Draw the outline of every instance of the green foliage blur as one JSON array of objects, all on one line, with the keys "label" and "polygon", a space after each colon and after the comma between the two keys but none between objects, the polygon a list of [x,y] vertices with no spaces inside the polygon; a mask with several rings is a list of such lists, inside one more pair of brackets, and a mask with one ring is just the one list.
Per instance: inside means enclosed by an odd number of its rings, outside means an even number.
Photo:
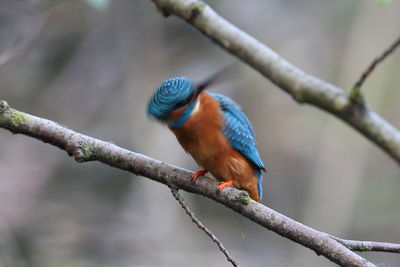
[{"label": "green foliage blur", "polygon": [[110,5],[111,1],[112,0],[85,0],[88,4],[95,8],[100,10],[104,10]]}]

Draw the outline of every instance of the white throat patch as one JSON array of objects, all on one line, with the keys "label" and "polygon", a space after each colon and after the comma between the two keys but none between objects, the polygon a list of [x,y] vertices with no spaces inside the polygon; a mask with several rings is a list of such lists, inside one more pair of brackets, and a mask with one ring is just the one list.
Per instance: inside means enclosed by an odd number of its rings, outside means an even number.
[{"label": "white throat patch", "polygon": [[200,106],[200,102],[199,97],[196,101],[195,107],[193,108],[192,115],[194,114],[199,110]]}]

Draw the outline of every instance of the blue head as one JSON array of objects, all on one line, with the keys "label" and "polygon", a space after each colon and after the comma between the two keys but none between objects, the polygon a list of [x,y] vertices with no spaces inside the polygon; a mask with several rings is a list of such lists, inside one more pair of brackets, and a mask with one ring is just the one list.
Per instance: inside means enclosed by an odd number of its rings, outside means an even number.
[{"label": "blue head", "polygon": [[[196,100],[198,94],[196,88],[195,84],[185,77],[177,77],[165,80],[156,90],[148,104],[147,113],[148,115],[157,119],[163,122],[168,122],[171,127],[180,127],[186,121],[194,107]],[[174,121],[169,121],[169,116],[173,111],[183,107],[185,107],[182,113],[181,117]]]}]

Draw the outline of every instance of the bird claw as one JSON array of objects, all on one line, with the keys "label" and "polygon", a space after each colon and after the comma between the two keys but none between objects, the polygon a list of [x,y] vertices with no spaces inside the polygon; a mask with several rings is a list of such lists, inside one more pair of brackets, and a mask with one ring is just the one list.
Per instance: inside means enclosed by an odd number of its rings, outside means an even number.
[{"label": "bird claw", "polygon": [[226,187],[231,186],[232,186],[232,185],[234,181],[232,178],[231,180],[224,182],[222,182],[218,185],[217,190],[220,191]]},{"label": "bird claw", "polygon": [[202,169],[204,170],[199,170],[193,173],[192,176],[192,181],[196,180],[198,177],[203,175],[207,173],[209,171]]}]

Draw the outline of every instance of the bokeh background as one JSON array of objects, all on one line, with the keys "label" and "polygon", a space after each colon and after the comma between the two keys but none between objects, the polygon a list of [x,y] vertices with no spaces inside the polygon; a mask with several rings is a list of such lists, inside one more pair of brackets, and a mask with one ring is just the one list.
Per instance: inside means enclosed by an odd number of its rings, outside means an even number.
[{"label": "bokeh background", "polygon": [[[236,60],[188,25],[175,17],[164,18],[149,0],[112,0],[109,5],[95,7],[88,1],[0,0],[0,97],[17,109],[53,120],[77,131],[188,169],[196,170],[194,162],[181,148],[167,128],[147,118],[145,111],[147,102],[153,91],[164,79],[175,76],[187,76],[196,81],[204,78]],[[0,266],[4,267],[175,266],[230,266],[218,249],[190,220],[172,197],[168,188],[149,180],[96,162],[79,164],[68,158],[65,152],[25,136],[15,135],[0,129]],[[400,242],[400,170],[398,165],[374,145],[341,121],[309,105],[299,105],[288,95],[243,63],[237,62],[238,72],[236,77],[209,89],[230,96],[240,104],[254,125],[260,151],[268,170],[264,183],[264,203],[275,210],[314,228],[348,239]],[[382,5],[376,0],[267,0],[256,0],[246,3],[238,0],[206,1],[227,19],[268,45],[288,60],[307,72],[344,88],[350,88],[370,62],[400,35],[400,0]],[[199,196],[183,193],[196,215],[218,236],[241,266],[334,266],[322,257],[318,257],[311,251],[257,225],[214,202]],[[378,67],[363,87],[369,106],[395,126],[400,128],[400,50]],[[381,266],[400,266],[400,255],[385,253],[362,253],[365,257]]]}]

